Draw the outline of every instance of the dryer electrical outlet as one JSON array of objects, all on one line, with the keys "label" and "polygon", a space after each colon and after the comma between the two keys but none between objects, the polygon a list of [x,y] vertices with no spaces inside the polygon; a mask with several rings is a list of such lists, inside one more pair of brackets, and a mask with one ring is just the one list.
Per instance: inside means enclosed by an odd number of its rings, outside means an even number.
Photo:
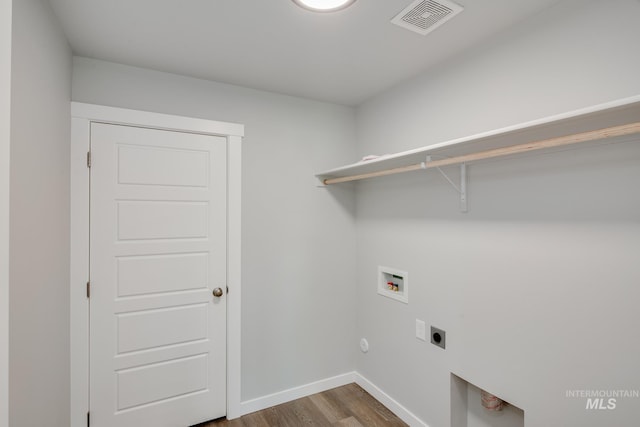
[{"label": "dryer electrical outlet", "polygon": [[446,336],[446,332],[445,331],[440,329],[433,326],[431,326],[431,343],[443,349],[445,349]]}]

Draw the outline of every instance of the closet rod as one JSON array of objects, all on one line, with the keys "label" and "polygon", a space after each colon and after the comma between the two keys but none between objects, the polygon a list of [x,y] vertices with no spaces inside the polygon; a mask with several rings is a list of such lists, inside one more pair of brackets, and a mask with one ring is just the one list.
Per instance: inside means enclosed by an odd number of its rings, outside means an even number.
[{"label": "closet rod", "polygon": [[471,162],[481,160],[523,153],[543,149],[570,145],[579,143],[640,133],[640,122],[628,124],[574,134],[505,147],[494,149],[427,162],[373,172],[341,177],[324,179],[323,184],[328,185],[335,184],[370,178],[390,175],[418,170]]}]

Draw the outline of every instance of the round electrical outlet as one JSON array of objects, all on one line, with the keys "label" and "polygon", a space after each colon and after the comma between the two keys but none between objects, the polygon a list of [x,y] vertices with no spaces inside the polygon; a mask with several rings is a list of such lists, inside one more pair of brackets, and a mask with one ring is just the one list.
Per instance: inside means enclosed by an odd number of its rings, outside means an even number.
[{"label": "round electrical outlet", "polygon": [[363,353],[367,353],[369,349],[369,345],[368,341],[364,338],[363,337],[360,341],[360,348]]}]

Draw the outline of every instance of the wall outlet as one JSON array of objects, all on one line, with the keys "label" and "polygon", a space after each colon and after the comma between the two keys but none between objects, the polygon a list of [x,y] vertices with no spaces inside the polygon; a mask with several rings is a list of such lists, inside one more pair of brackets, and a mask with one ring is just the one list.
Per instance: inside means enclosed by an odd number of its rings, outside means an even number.
[{"label": "wall outlet", "polygon": [[426,341],[426,326],[424,321],[422,320],[416,319],[415,329],[416,338],[421,340]]},{"label": "wall outlet", "polygon": [[431,343],[443,349],[445,349],[446,337],[446,333],[445,331],[440,329],[433,326],[431,326]]}]

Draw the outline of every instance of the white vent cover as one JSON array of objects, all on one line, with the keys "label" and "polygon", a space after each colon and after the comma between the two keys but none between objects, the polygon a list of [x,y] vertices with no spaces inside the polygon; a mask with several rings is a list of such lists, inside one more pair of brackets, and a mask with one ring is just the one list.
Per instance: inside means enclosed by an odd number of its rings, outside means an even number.
[{"label": "white vent cover", "polygon": [[457,4],[447,0],[416,0],[391,20],[392,23],[420,34],[425,35],[429,33],[462,11],[463,7]]}]

